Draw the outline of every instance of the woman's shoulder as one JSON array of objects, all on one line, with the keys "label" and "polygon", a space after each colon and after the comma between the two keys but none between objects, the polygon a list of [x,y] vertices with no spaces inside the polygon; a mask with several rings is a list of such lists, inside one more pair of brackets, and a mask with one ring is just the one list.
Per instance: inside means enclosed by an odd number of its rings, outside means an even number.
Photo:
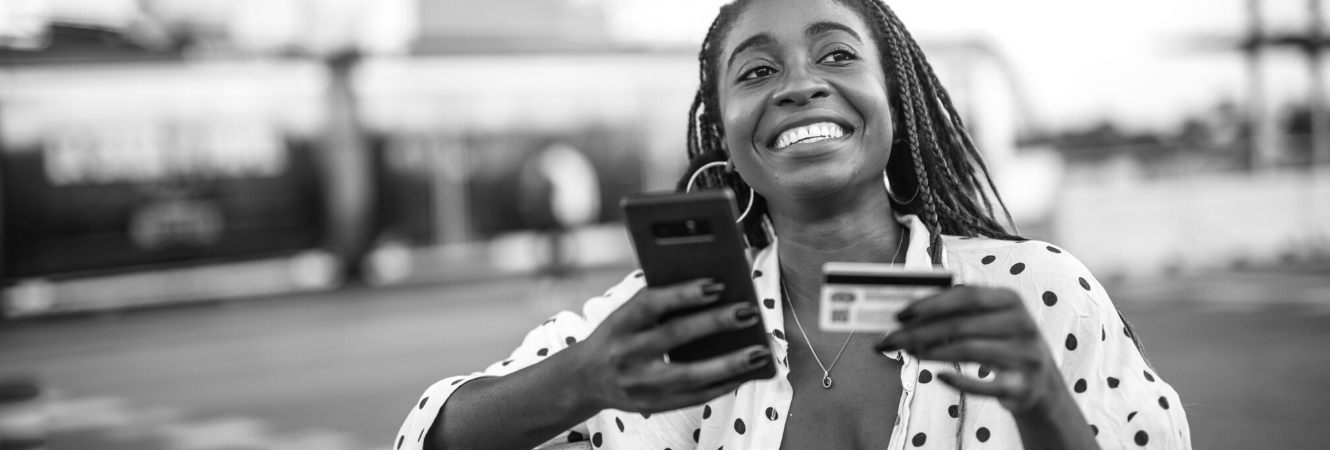
[{"label": "woman's shoulder", "polygon": [[1007,240],[982,237],[956,236],[943,235],[943,244],[952,262],[963,266],[1002,267],[996,263],[1008,262],[1012,265],[1020,264],[1028,268],[1032,263],[1047,266],[1069,265],[1084,270],[1084,265],[1067,251],[1061,247],[1045,241],[1032,239]]},{"label": "woman's shoulder", "polygon": [[[950,250],[960,251],[1003,248],[1016,250],[1039,249],[1053,253],[1061,253],[1062,249],[1048,242],[1036,239],[999,239],[980,236],[957,236],[943,234],[942,238],[944,245]],[[1052,246],[1054,250],[1047,248]]]},{"label": "woman's shoulder", "polygon": [[1079,291],[1098,300],[1107,300],[1102,287],[1084,264],[1068,251],[1057,245],[1041,240],[1005,240],[977,237],[943,236],[944,246],[947,252],[948,268],[969,282],[1007,286],[1021,290],[1036,289],[1038,294]]}]

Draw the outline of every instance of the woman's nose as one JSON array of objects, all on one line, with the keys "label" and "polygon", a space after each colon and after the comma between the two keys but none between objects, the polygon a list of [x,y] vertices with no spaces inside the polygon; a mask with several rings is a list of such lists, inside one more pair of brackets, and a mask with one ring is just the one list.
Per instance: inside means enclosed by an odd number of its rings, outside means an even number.
[{"label": "woman's nose", "polygon": [[830,95],[830,87],[824,80],[812,73],[809,69],[801,67],[792,67],[786,71],[784,81],[775,93],[773,99],[777,106],[803,106],[815,98],[826,97]]}]

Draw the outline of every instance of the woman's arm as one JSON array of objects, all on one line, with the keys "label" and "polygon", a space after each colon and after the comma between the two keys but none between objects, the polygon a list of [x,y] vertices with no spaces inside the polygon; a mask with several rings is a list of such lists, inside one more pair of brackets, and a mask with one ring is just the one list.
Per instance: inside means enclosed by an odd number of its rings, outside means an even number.
[{"label": "woman's arm", "polygon": [[1099,448],[1083,413],[1070,396],[1069,392],[1059,377],[1057,383],[1060,387],[1050,388],[1050,392],[1061,393],[1053,396],[1023,412],[1012,412],[1024,446],[1029,450],[1058,449],[1095,449]]},{"label": "woman's arm", "polygon": [[740,383],[713,384],[770,362],[769,350],[758,345],[701,362],[666,364],[661,356],[670,349],[705,335],[757,325],[757,305],[739,304],[712,308],[657,325],[662,317],[676,311],[690,309],[716,302],[723,286],[701,280],[673,286],[641,291],[603,321],[588,338],[536,364],[503,377],[477,379],[460,387],[445,403],[426,436],[425,449],[522,449],[535,447],[605,409],[652,413],[697,405],[736,389]]},{"label": "woman's arm", "polygon": [[959,255],[989,265],[995,257],[1027,266],[1021,270],[971,271],[967,285],[985,284],[996,288],[964,287],[916,302],[901,312],[904,328],[884,338],[880,348],[901,348],[924,360],[977,363],[993,369],[995,376],[982,380],[956,374],[937,374],[941,380],[963,392],[995,398],[1012,415],[1026,449],[1062,448],[1131,447],[1191,449],[1189,426],[1178,395],[1146,361],[1130,328],[1088,269],[1066,251],[1036,240],[1003,247],[986,247],[982,252]]},{"label": "woman's arm", "polygon": [[459,387],[444,405],[425,439],[425,449],[514,448],[531,449],[585,420],[604,409],[592,401],[577,363],[581,346],[575,345],[541,362],[506,376],[476,379]]}]

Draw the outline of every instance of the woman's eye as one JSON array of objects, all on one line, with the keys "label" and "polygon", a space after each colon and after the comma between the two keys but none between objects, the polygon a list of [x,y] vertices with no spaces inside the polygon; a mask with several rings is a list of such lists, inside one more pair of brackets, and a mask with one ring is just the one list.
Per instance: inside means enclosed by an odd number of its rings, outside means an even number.
[{"label": "woman's eye", "polygon": [[821,63],[828,63],[843,62],[857,59],[857,55],[848,50],[840,49],[839,50],[835,50],[823,57]]},{"label": "woman's eye", "polygon": [[740,76],[740,81],[754,80],[760,78],[764,78],[775,74],[774,69],[768,66],[762,66],[751,69]]}]

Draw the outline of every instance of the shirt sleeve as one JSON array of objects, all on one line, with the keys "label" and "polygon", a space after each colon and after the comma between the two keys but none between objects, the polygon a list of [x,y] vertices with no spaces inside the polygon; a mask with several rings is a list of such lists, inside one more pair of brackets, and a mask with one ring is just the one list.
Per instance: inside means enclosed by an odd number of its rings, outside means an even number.
[{"label": "shirt sleeve", "polygon": [[1182,403],[1174,389],[1163,380],[1147,360],[1131,327],[1114,305],[1105,290],[1082,263],[1061,249],[1045,243],[1031,241],[1021,244],[1032,269],[1038,268],[1031,283],[1025,283],[1021,292],[1040,327],[1074,399],[1083,413],[1100,446],[1105,449],[1132,449],[1143,448],[1191,449],[1190,430]]},{"label": "shirt sleeve", "polygon": [[[534,365],[554,354],[585,339],[606,316],[635,295],[645,284],[640,271],[635,271],[603,295],[585,302],[582,314],[564,311],[549,318],[527,334],[520,345],[506,358],[492,364],[482,371],[445,378],[431,385],[420,397],[401,426],[392,447],[397,450],[421,450],[424,438],[448,399],[459,387],[472,380],[488,377],[501,377],[526,367]],[[535,448],[542,449],[590,448],[590,438],[586,423],[582,423]]]}]

